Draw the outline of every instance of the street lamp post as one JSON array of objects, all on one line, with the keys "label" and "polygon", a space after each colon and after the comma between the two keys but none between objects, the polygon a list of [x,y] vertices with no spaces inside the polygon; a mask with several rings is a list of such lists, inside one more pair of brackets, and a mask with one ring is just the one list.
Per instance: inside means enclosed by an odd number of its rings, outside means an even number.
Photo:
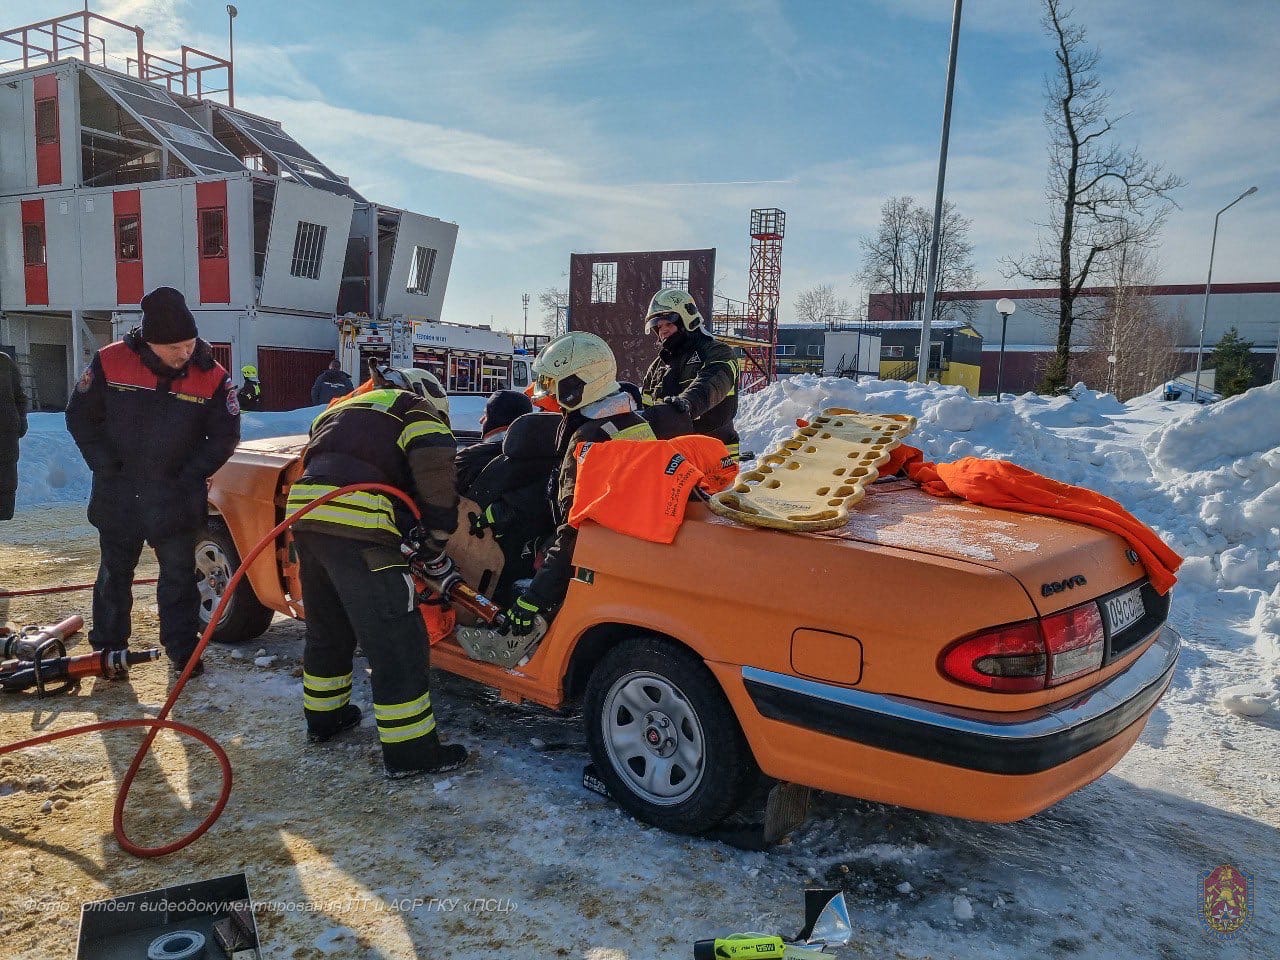
[{"label": "street lamp post", "polygon": [[521,300],[522,299],[524,323],[524,336],[527,343],[528,331],[528,311],[530,300],[530,296],[527,292],[522,294]]},{"label": "street lamp post", "polygon": [[1218,212],[1215,216],[1214,227],[1211,244],[1211,251],[1204,297],[1199,337],[1199,345],[1197,354],[1196,373],[1193,400],[1198,403],[1201,378],[1205,332],[1214,258],[1216,247],[1216,236],[1218,229],[1218,222],[1221,215],[1241,200],[1257,192],[1257,186],[1252,186]]},{"label": "street lamp post", "polygon": [[1003,379],[1003,365],[1006,343],[1007,322],[1009,317],[1016,311],[1016,305],[1011,299],[1001,298],[996,305],[996,309],[1002,317],[1002,329],[1001,342],[998,365],[996,403],[1001,402]]}]

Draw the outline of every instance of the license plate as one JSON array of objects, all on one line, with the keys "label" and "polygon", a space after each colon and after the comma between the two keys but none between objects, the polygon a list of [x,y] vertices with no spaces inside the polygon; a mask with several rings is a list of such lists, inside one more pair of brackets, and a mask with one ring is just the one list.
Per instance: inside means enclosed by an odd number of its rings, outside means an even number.
[{"label": "license plate", "polygon": [[1141,619],[1145,612],[1140,588],[1136,588],[1119,595],[1108,599],[1104,603],[1104,607],[1112,636],[1129,626]]}]

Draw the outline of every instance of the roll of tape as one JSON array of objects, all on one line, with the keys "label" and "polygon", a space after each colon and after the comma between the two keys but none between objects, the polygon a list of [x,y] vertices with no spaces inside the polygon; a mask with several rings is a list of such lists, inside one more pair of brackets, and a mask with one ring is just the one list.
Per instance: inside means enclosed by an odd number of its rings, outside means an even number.
[{"label": "roll of tape", "polygon": [[202,933],[191,930],[179,930],[170,932],[154,939],[147,950],[147,960],[199,960],[204,957],[206,940]]}]

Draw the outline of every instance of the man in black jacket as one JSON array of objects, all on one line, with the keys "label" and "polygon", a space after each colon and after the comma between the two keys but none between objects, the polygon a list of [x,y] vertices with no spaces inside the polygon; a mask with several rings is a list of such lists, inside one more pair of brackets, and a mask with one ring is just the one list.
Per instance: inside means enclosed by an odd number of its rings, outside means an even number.
[{"label": "man in black jacket", "polygon": [[722,440],[736,461],[739,451],[739,438],[734,425],[737,408],[737,390],[740,368],[731,348],[715,339],[709,332],[691,295],[680,288],[664,288],[652,297],[645,319],[645,332],[656,336],[661,349],[644,376],[641,389],[645,415],[660,438],[665,439],[680,435],[703,434]]},{"label": "man in black jacket", "polygon": [[20,372],[15,362],[4,352],[0,350],[0,521],[11,519],[14,513],[17,485],[17,467],[19,456],[19,440],[27,431],[27,399],[22,387]]},{"label": "man in black jacket", "polygon": [[554,438],[561,419],[553,413],[533,413],[530,399],[521,392],[503,389],[490,396],[481,421],[484,441],[459,450],[456,460],[459,493],[477,504],[479,511],[468,514],[471,535],[478,537],[491,528],[504,553],[503,570],[492,597],[499,603],[508,603],[515,582],[532,576],[537,543],[552,533],[554,526],[547,493],[548,481],[560,462]]},{"label": "man in black jacket", "polygon": [[526,636],[533,631],[537,614],[549,615],[563,601],[570,583],[577,532],[568,522],[576,487],[578,462],[575,453],[580,444],[624,440],[654,440],[654,431],[636,411],[633,399],[619,387],[616,377],[616,361],[611,349],[599,336],[584,332],[571,332],[552,341],[539,353],[533,364],[535,401],[545,397],[553,398],[563,414],[555,442],[560,463],[551,504],[556,533],[529,588],[517,597],[505,613],[515,636]]},{"label": "man in black jacket", "polygon": [[[184,668],[199,639],[200,623],[194,552],[197,537],[207,518],[207,479],[230,458],[239,440],[240,414],[235,388],[227,372],[214,360],[210,344],[198,338],[196,323],[179,290],[161,286],[142,299],[142,325],[96,353],[75,388],[66,412],[67,425],[93,475],[88,520],[99,530],[101,561],[93,598],[93,624],[89,638],[94,649],[124,649],[131,632],[132,578],[145,541],[154,549],[160,568],[157,590],[161,643],[178,670]],[[193,676],[204,668],[197,662]]]},{"label": "man in black jacket", "polygon": [[355,390],[351,377],[341,369],[341,363],[335,359],[330,363],[328,368],[319,375],[314,382],[311,392],[311,405],[326,405],[332,400],[346,395]]}]

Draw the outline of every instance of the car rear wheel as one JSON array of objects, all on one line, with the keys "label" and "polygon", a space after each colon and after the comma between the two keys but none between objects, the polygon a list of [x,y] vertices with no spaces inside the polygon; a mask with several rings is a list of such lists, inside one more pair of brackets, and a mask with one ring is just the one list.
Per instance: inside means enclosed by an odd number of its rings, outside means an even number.
[{"label": "car rear wheel", "polygon": [[[199,592],[201,627],[206,628],[232,577],[241,561],[233,539],[224,522],[216,517],[210,517],[205,530],[197,540],[195,552],[197,588]],[[212,638],[215,642],[233,644],[247,642],[256,638],[266,631],[275,613],[259,601],[248,579],[242,578],[226,607]]]},{"label": "car rear wheel", "polygon": [[586,688],[584,716],[589,749],[598,773],[619,805],[638,819],[675,833],[700,833],[713,828],[738,809],[756,778],[756,765],[736,718],[714,677],[697,657],[675,643],[656,637],[640,637],[619,643],[594,669]]}]

